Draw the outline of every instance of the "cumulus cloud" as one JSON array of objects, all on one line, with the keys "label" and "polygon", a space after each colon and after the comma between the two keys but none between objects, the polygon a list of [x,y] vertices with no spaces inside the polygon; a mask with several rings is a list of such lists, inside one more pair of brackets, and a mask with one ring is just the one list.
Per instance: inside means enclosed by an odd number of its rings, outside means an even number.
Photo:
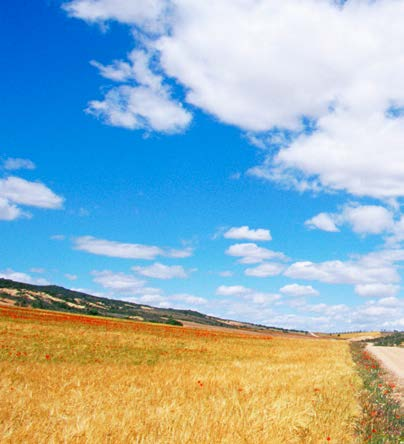
[{"label": "cumulus cloud", "polygon": [[[136,31],[137,45],[147,41],[147,48],[154,56],[158,71],[164,79],[174,79],[185,94],[185,102],[214,116],[219,120],[247,131],[264,147],[270,148],[263,163],[252,170],[252,174],[302,189],[342,190],[357,196],[396,197],[404,195],[404,128],[401,111],[404,104],[404,79],[400,74],[404,68],[404,62],[401,56],[404,31],[400,21],[404,13],[404,2],[400,0],[348,1],[305,0],[297,3],[293,0],[243,1],[223,0],[213,4],[196,0],[144,0],[136,3],[126,0],[71,0],[64,6],[70,15],[91,22],[114,20],[130,25]],[[190,119],[180,103],[171,98],[169,91],[159,92],[147,85],[144,96],[147,110],[142,109],[138,95],[144,93],[142,80],[136,77],[136,85],[122,90],[118,86],[110,97],[90,105],[90,111],[102,115],[110,123],[132,128],[149,127],[162,131],[186,127]],[[154,120],[152,111],[157,103],[163,112],[176,116],[167,124]],[[129,59],[115,63],[115,77],[122,81],[122,72],[132,68],[133,62]],[[101,74],[114,77],[105,68]],[[269,137],[273,132],[277,137]]]},{"label": "cumulus cloud", "polygon": [[29,218],[29,214],[24,212],[18,207],[14,204],[11,203],[6,199],[0,197],[0,220],[11,221],[19,218],[24,216]]},{"label": "cumulus cloud", "polygon": [[346,261],[335,260],[316,263],[309,261],[302,261],[291,264],[284,273],[284,275],[295,279],[316,280],[322,282],[333,284],[350,284],[354,285],[371,284],[393,284],[399,282],[400,278],[395,261],[403,261],[403,250],[387,250],[373,253],[350,260]]},{"label": "cumulus cloud", "polygon": [[268,241],[272,239],[270,232],[270,230],[266,229],[251,229],[247,226],[243,226],[239,227],[233,227],[226,231],[223,236],[228,239],[240,239],[238,240],[244,239],[254,241]]},{"label": "cumulus cloud", "polygon": [[373,283],[371,284],[360,284],[355,286],[355,293],[361,296],[368,297],[381,297],[383,298],[392,297],[396,295],[400,289],[398,285],[378,283]]},{"label": "cumulus cloud", "polygon": [[171,100],[168,95],[162,93],[158,94],[149,88],[125,86],[121,86],[113,89],[106,94],[105,98],[101,101],[95,100],[90,102],[87,112],[102,119],[109,125],[121,127],[129,129],[139,129],[154,130],[162,132],[173,133],[180,132],[188,126],[191,120],[191,115],[178,103]]},{"label": "cumulus cloud", "polygon": [[4,169],[9,170],[16,170],[25,169],[32,170],[36,168],[35,164],[30,160],[29,159],[17,158],[7,158],[3,163],[3,165]]},{"label": "cumulus cloud", "polygon": [[158,295],[161,293],[161,289],[145,287],[146,281],[139,279],[134,275],[121,272],[115,272],[108,270],[99,271],[95,270],[92,274],[94,282],[100,285],[114,294],[115,293],[129,295]]},{"label": "cumulus cloud", "polygon": [[7,200],[12,203],[48,209],[58,209],[62,207],[63,199],[43,184],[39,182],[31,182],[21,178],[12,176],[4,179],[0,179],[0,197]]},{"label": "cumulus cloud", "polygon": [[186,307],[190,305],[193,306],[206,305],[208,303],[207,299],[197,296],[191,294],[183,293],[178,293],[180,294],[175,294],[170,296],[170,300],[175,301],[173,302],[181,303],[183,307],[185,303]]},{"label": "cumulus cloud", "polygon": [[184,278],[188,278],[188,273],[182,266],[176,265],[171,266],[165,265],[157,262],[149,266],[138,266],[132,267],[133,270],[142,275],[148,277],[159,279],[163,279]]},{"label": "cumulus cloud", "polygon": [[247,268],[244,272],[245,275],[250,276],[263,278],[271,276],[275,276],[280,274],[285,270],[285,265],[277,263],[268,263],[266,262],[252,268]]},{"label": "cumulus cloud", "polygon": [[174,257],[177,258],[190,256],[193,252],[188,248],[183,250],[165,249],[159,247],[140,244],[128,243],[100,239],[90,236],[84,236],[74,239],[74,249],[98,255],[121,258],[132,259],[141,259],[150,260],[154,259],[158,256]]},{"label": "cumulus cloud", "polygon": [[259,246],[254,243],[239,243],[231,246],[227,249],[225,253],[230,256],[236,257],[240,257],[239,262],[245,264],[251,264],[263,262],[265,260],[270,259],[274,259],[287,260],[286,256],[282,253],[273,251]]},{"label": "cumulus cloud", "polygon": [[131,0],[74,0],[64,4],[64,8],[71,16],[83,19],[90,22],[102,22],[112,20],[130,24],[136,24],[140,26],[150,24],[159,19],[165,8],[165,2],[158,0],[139,0],[135,2]]},{"label": "cumulus cloud", "polygon": [[272,303],[282,298],[279,294],[264,292],[257,291],[253,289],[246,287],[238,285],[230,286],[220,285],[216,290],[216,294],[220,296],[230,296],[239,297],[244,299],[255,304],[260,304],[264,305]]},{"label": "cumulus cloud", "polygon": [[284,294],[290,296],[315,296],[319,295],[319,292],[309,285],[289,284],[284,286],[279,290],[279,291]]},{"label": "cumulus cloud", "polygon": [[19,205],[48,209],[58,209],[62,208],[64,199],[56,194],[46,186],[39,182],[33,182],[17,177],[11,176],[9,177],[0,179],[0,220],[5,220],[9,221],[24,217],[31,217],[29,213],[21,209]]},{"label": "cumulus cloud", "polygon": [[237,285],[230,286],[222,285],[217,288],[216,293],[217,295],[226,296],[239,296],[247,293],[251,290],[243,286]]},{"label": "cumulus cloud", "polygon": [[321,213],[304,223],[310,228],[316,228],[325,231],[339,231],[338,227],[345,224],[349,225],[354,232],[360,234],[379,234],[394,231],[395,227],[394,216],[393,212],[380,205],[368,205],[351,204],[345,205],[340,213]]},{"label": "cumulus cloud", "polygon": [[331,232],[338,232],[339,230],[336,224],[332,215],[325,213],[319,213],[319,214],[310,219],[305,222],[305,225],[312,229],[316,228],[324,231]]},{"label": "cumulus cloud", "polygon": [[87,111],[91,114],[101,118],[108,124],[129,129],[139,129],[154,130],[169,133],[181,132],[188,126],[191,120],[191,114],[183,108],[181,103],[172,99],[170,89],[163,82],[163,77],[154,73],[150,67],[152,54],[142,50],[133,50],[129,56],[129,62],[116,61],[111,65],[105,66],[95,61],[91,63],[99,69],[102,76],[114,81],[125,83],[111,89],[102,101],[96,100],[90,102]]}]

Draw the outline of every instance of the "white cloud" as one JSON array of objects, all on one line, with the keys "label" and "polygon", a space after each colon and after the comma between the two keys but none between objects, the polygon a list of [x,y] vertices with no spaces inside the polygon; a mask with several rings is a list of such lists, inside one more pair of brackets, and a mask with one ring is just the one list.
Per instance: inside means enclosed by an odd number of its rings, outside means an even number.
[{"label": "white cloud", "polygon": [[221,285],[216,290],[216,294],[220,296],[229,296],[240,297],[254,304],[260,304],[264,305],[273,303],[282,297],[278,294],[257,291],[250,288],[238,285],[233,286],[229,286]]},{"label": "white cloud", "polygon": [[308,227],[312,229],[316,228],[324,231],[331,232],[338,232],[339,230],[334,221],[332,215],[325,213],[319,213],[319,214],[308,220],[305,223]]},{"label": "white cloud", "polygon": [[153,259],[157,256],[162,254],[164,252],[161,248],[154,246],[149,246],[140,244],[124,243],[100,239],[95,238],[91,236],[84,236],[75,239],[75,249],[98,255],[132,259]]},{"label": "white cloud", "polygon": [[45,273],[46,270],[43,268],[38,267],[34,267],[29,270],[29,271],[33,273],[37,273],[40,274]]},{"label": "white cloud", "polygon": [[192,256],[193,252],[193,248],[191,247],[185,247],[181,249],[165,249],[165,250],[163,255],[167,257],[179,259],[180,258],[186,258]]},{"label": "white cloud", "polygon": [[130,24],[144,25],[152,23],[158,19],[164,11],[165,5],[163,1],[159,0],[138,0],[136,1],[130,0],[74,0],[64,4],[64,8],[71,16],[83,19],[90,22],[102,22],[110,20],[114,20]]},{"label": "white cloud", "polygon": [[50,238],[51,240],[62,241],[66,239],[66,236],[61,234],[58,234],[50,236]]},{"label": "white cloud", "polygon": [[13,204],[12,204],[6,199],[0,197],[0,220],[12,221],[13,220],[20,218],[24,216],[29,218],[29,214],[23,212],[20,208]]},{"label": "white cloud", "polygon": [[101,118],[108,124],[129,129],[139,129],[154,130],[169,133],[181,132],[188,126],[191,120],[191,114],[183,108],[182,104],[172,99],[170,89],[163,82],[162,76],[155,74],[150,67],[150,59],[153,55],[141,50],[134,50],[129,56],[129,62],[115,61],[112,65],[106,66],[94,61],[91,63],[98,68],[102,76],[115,81],[125,82],[122,86],[113,87],[106,95],[103,101],[91,101],[87,110],[91,114]]},{"label": "white cloud", "polygon": [[275,276],[281,274],[284,269],[285,269],[285,265],[284,265],[277,263],[263,263],[253,268],[248,268],[244,271],[245,275],[263,278],[271,276]]},{"label": "white cloud", "polygon": [[[343,190],[358,196],[391,197],[404,195],[404,126],[400,114],[389,112],[391,107],[402,108],[404,103],[404,62],[402,56],[404,2],[400,0],[352,1],[284,0],[258,1],[254,0],[209,2],[194,0],[154,0],[134,2],[129,0],[73,0],[64,5],[70,15],[89,21],[115,20],[133,26],[142,44],[152,29],[155,33],[147,42],[148,50],[155,52],[159,73],[183,86],[186,102],[214,116],[220,121],[234,125],[254,135],[276,129],[281,136],[285,128],[294,132],[291,138],[288,132],[282,143],[277,140],[267,141],[268,135],[264,134],[264,145],[271,148],[264,163],[251,172],[257,175],[303,189],[322,189]],[[150,126],[148,113],[139,112],[136,108],[139,103],[135,98],[135,112],[129,104],[119,108],[115,97],[99,103],[99,112],[112,116],[109,120],[128,127],[137,127],[137,119],[144,118]],[[302,131],[302,116],[316,123],[310,131]],[[118,91],[118,97],[130,102],[131,91]]]},{"label": "white cloud", "polygon": [[255,241],[268,241],[272,239],[270,232],[270,230],[266,229],[251,229],[247,226],[243,226],[239,227],[233,227],[226,231],[223,236],[228,239],[243,239]]},{"label": "white cloud", "polygon": [[394,213],[382,206],[376,205],[369,205],[349,204],[344,206],[340,213],[321,213],[304,223],[311,228],[317,228],[326,231],[340,231],[337,227],[346,224],[350,225],[354,232],[360,234],[379,234],[395,230]]},{"label": "white cloud", "polygon": [[0,179],[0,198],[5,199],[11,203],[42,208],[49,209],[58,209],[62,207],[63,202],[63,198],[57,195],[51,190],[43,184],[39,182],[31,182],[21,178],[11,176],[4,179]]},{"label": "white cloud", "polygon": [[123,293],[127,295],[157,295],[161,293],[160,289],[145,287],[146,281],[139,279],[133,275],[120,272],[115,272],[108,270],[102,271],[93,271],[92,274],[94,282],[109,290],[113,293]]},{"label": "white cloud", "polygon": [[179,302],[184,303],[187,305],[195,305],[197,306],[201,305],[205,305],[208,303],[207,299],[189,294],[185,293],[180,293],[182,294],[175,294],[170,296],[170,300],[178,301]]},{"label": "white cloud", "polygon": [[192,254],[192,250],[188,248],[181,250],[165,249],[155,246],[150,246],[141,244],[125,243],[101,239],[90,236],[83,236],[75,239],[74,244],[75,249],[98,255],[121,258],[134,259],[141,259],[150,260],[155,259],[158,255],[169,257],[179,258],[180,257],[187,257]]},{"label": "white cloud", "polygon": [[318,296],[319,292],[309,285],[289,284],[284,286],[279,290],[280,292],[289,296]]},{"label": "white cloud", "polygon": [[368,297],[383,297],[381,298],[391,297],[396,295],[400,289],[398,285],[378,283],[373,283],[371,284],[361,284],[355,286],[355,293],[361,296]]},{"label": "white cloud", "polygon": [[67,273],[64,275],[68,280],[73,281],[74,281],[78,279],[78,276],[74,274]]},{"label": "white cloud", "polygon": [[238,285],[229,286],[223,285],[222,285],[217,288],[216,293],[217,295],[226,296],[238,296],[243,295],[249,292],[251,290],[246,287]]},{"label": "white cloud", "polygon": [[380,234],[386,232],[395,231],[395,225],[393,212],[379,205],[368,205],[350,204],[344,206],[340,213],[321,213],[304,223],[311,228],[317,228],[324,231],[339,231],[338,227],[344,224],[348,224],[356,234]]},{"label": "white cloud", "polygon": [[34,278],[26,273],[20,272],[15,271],[9,268],[8,269],[1,271],[0,272],[0,278],[2,278],[24,283],[38,285],[49,285],[49,283],[46,279],[42,278]]},{"label": "white cloud", "polygon": [[384,207],[372,205],[365,205],[361,206],[349,206],[344,209],[343,218],[351,225],[354,232],[364,234],[379,234],[393,227],[393,214]]},{"label": "white cloud", "polygon": [[30,160],[29,159],[15,158],[8,158],[4,161],[3,165],[6,170],[14,170],[25,169],[32,170],[36,168],[35,164]]},{"label": "white cloud", "polygon": [[172,101],[167,94],[157,93],[149,88],[125,86],[121,86],[113,89],[108,92],[103,101],[91,101],[86,111],[91,114],[102,119],[109,125],[121,127],[129,129],[141,129],[152,130],[169,133],[174,133],[183,131],[189,124],[191,120],[191,114],[182,108],[180,103]]},{"label": "white cloud", "polygon": [[229,270],[224,270],[226,271],[222,271],[218,273],[220,275],[218,276],[225,277],[232,277],[234,273],[233,272]]},{"label": "white cloud", "polygon": [[132,267],[133,270],[140,274],[144,276],[153,278],[160,279],[187,278],[188,274],[182,266],[177,265],[169,266],[157,262],[149,266],[138,266]]},{"label": "white cloud", "polygon": [[257,246],[255,243],[239,243],[231,246],[227,249],[225,253],[230,256],[240,257],[239,262],[244,264],[248,264],[259,263],[265,260],[270,259],[274,259],[287,260],[286,256],[282,253],[273,251],[262,247]]},{"label": "white cloud", "polygon": [[359,257],[355,260],[344,261],[336,260],[317,263],[306,261],[296,262],[289,266],[284,275],[295,279],[316,280],[322,282],[333,284],[351,284],[355,285],[368,284],[389,284],[398,282],[400,279],[396,266],[393,262],[403,260],[403,250],[386,250],[379,252],[370,254]]}]

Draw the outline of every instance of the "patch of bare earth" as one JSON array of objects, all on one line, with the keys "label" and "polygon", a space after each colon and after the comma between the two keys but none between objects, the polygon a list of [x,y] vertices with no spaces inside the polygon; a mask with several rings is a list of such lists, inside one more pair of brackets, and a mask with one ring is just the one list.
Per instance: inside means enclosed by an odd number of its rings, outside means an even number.
[{"label": "patch of bare earth", "polygon": [[380,363],[387,372],[388,376],[395,382],[396,386],[397,399],[400,401],[402,407],[404,408],[404,348],[400,347],[395,347],[375,346],[372,344],[368,344],[367,347],[368,352],[372,354]]}]

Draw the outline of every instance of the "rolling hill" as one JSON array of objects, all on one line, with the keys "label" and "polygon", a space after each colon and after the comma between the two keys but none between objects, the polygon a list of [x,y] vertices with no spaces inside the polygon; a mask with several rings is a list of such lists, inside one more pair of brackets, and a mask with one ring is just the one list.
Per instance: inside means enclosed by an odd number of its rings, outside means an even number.
[{"label": "rolling hill", "polygon": [[0,278],[0,303],[2,304],[58,311],[135,320],[140,321],[180,325],[184,323],[254,331],[272,331],[302,333],[307,333],[299,330],[291,330],[223,319],[211,316],[192,310],[185,310],[165,308],[160,308],[124,301],[99,297],[53,285],[44,286],[28,284]]}]

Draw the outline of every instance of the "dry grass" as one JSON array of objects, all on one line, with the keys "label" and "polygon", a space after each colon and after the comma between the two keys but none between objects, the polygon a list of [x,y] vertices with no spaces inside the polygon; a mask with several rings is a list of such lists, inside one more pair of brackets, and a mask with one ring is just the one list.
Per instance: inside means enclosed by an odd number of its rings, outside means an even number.
[{"label": "dry grass", "polygon": [[352,425],[359,410],[355,395],[361,384],[354,370],[347,343],[343,341],[255,337],[128,322],[109,321],[81,316],[56,316],[37,311],[0,309],[0,367],[2,383],[0,387],[0,441],[6,443],[171,443],[270,443],[279,444],[335,442],[339,444],[356,442]]}]

